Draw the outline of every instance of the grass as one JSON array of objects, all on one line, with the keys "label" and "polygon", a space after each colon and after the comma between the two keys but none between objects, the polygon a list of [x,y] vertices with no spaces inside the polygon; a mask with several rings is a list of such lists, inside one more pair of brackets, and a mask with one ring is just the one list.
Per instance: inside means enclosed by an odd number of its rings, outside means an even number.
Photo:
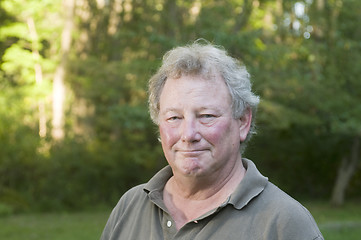
[{"label": "grass", "polygon": [[0,218],[0,239],[15,240],[25,239],[30,240],[89,240],[97,240],[99,239],[110,212],[111,211],[95,212],[63,213],[30,214],[5,216]]},{"label": "grass", "polygon": [[[45,239],[50,240],[98,240],[111,210],[104,211],[68,213],[25,214],[4,216],[0,217],[0,239],[15,240],[25,239],[30,240],[41,240]],[[361,233],[361,204],[356,202],[347,204],[341,208],[335,208],[324,202],[304,202],[304,205],[310,210],[319,226],[326,240],[345,240],[343,239],[353,240],[360,239]]]},{"label": "grass", "polygon": [[314,217],[325,239],[330,240],[342,240],[346,239],[349,240],[359,240],[361,235],[361,206],[360,202],[354,202],[348,203],[341,207],[335,207],[331,206],[327,203],[321,202],[310,202],[304,204],[310,211]]}]

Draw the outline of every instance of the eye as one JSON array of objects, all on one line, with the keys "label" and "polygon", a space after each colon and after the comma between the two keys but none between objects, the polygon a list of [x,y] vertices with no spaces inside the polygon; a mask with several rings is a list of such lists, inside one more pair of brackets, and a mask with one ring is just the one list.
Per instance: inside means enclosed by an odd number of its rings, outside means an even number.
[{"label": "eye", "polygon": [[211,114],[203,114],[202,113],[201,118],[206,118],[204,119],[210,118],[214,118],[215,116]]},{"label": "eye", "polygon": [[201,114],[199,117],[201,122],[205,124],[211,123],[216,117],[216,115],[212,114]]},{"label": "eye", "polygon": [[180,119],[180,117],[176,116],[172,116],[166,119],[168,120],[166,121],[173,122]]}]

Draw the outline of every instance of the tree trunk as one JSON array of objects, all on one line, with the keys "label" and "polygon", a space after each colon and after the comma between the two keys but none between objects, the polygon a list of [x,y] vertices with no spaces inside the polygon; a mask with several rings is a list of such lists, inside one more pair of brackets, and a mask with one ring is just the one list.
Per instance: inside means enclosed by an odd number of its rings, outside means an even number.
[{"label": "tree trunk", "polygon": [[340,206],[344,204],[345,198],[345,193],[349,184],[350,180],[356,171],[359,160],[360,145],[360,141],[359,137],[355,137],[351,147],[351,151],[350,156],[345,156],[342,160],[340,168],[339,167],[338,172],[331,199],[331,204],[335,205],[336,206]]},{"label": "tree trunk", "polygon": [[121,21],[121,13],[123,10],[123,1],[121,0],[115,0],[111,6],[109,8],[110,13],[109,15],[108,34],[111,36],[113,36],[117,31]]},{"label": "tree trunk", "polygon": [[[36,85],[41,85],[43,78],[42,68],[39,62],[40,60],[40,56],[37,45],[38,40],[38,36],[33,18],[29,17],[27,20],[27,23],[29,31],[32,41],[32,53],[34,60],[35,64],[34,65]],[[43,138],[45,137],[47,132],[46,121],[45,104],[43,100],[38,100],[39,122],[39,135],[42,139]]]},{"label": "tree trunk", "polygon": [[236,22],[233,31],[236,33],[246,26],[250,18],[253,8],[253,0],[244,0],[242,13],[240,15],[236,20]]},{"label": "tree trunk", "polygon": [[60,140],[64,138],[64,111],[65,89],[65,85],[64,80],[70,47],[71,45],[73,24],[74,6],[74,0],[64,0],[64,7],[65,21],[64,28],[62,33],[61,46],[61,60],[57,68],[54,76],[53,85],[53,108],[52,131],[52,136],[54,140]]},{"label": "tree trunk", "polygon": [[166,1],[164,5],[164,10],[167,15],[168,19],[164,23],[164,31],[167,36],[171,38],[176,38],[177,36],[177,29],[181,27],[181,26],[178,21],[178,19],[180,16],[178,12],[178,8],[177,3],[176,1]]}]

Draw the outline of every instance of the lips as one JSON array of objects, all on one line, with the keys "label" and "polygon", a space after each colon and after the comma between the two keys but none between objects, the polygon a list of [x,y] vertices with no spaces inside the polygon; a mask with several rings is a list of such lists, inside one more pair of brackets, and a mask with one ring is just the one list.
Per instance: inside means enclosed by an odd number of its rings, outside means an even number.
[{"label": "lips", "polygon": [[194,157],[198,156],[206,151],[207,150],[200,149],[202,150],[177,150],[177,152],[178,152],[185,156],[186,157]]}]

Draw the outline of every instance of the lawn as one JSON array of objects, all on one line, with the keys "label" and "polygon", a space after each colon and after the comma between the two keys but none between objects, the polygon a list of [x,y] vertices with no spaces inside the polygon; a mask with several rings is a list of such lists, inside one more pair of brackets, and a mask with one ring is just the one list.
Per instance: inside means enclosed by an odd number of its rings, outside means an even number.
[{"label": "lawn", "polygon": [[[21,240],[25,239],[30,240],[93,240],[98,240],[110,212],[110,210],[104,211],[69,213],[27,214],[6,216],[0,217],[0,239],[13,240]],[[348,204],[341,208],[335,208],[330,206],[326,203],[318,202],[307,202],[303,204],[312,212],[326,240],[359,240],[361,235],[361,204],[355,202]]]},{"label": "lawn", "polygon": [[310,211],[313,215],[318,225],[326,240],[361,240],[361,206],[360,201],[356,202],[349,203],[342,207],[333,207],[326,203],[319,202],[315,202],[303,203]]},{"label": "lawn", "polygon": [[95,240],[99,239],[102,231],[110,212],[111,211],[95,212],[63,213],[30,214],[6,216],[7,217],[0,217],[0,239],[13,240],[90,240],[94,239]]}]

